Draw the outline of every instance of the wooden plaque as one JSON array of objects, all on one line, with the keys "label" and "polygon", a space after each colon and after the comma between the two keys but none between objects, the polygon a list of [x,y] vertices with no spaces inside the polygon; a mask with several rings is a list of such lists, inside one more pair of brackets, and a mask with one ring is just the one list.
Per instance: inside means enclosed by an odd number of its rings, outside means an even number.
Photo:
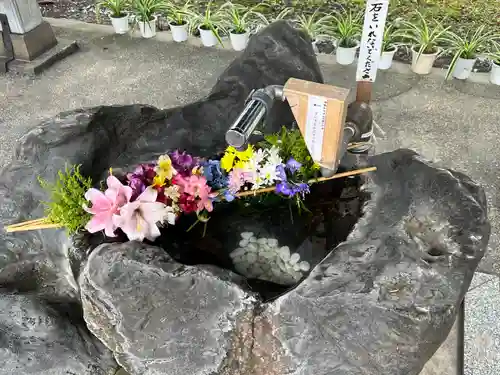
[{"label": "wooden plaque", "polygon": [[335,170],[338,163],[340,145],[342,140],[348,101],[349,89],[291,78],[287,82],[284,87],[284,93],[307,145],[309,151],[314,161],[326,168]]}]

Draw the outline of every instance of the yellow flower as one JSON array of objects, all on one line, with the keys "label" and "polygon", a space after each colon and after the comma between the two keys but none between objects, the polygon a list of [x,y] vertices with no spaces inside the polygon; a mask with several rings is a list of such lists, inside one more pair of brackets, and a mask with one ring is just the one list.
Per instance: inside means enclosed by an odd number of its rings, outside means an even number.
[{"label": "yellow flower", "polygon": [[223,157],[222,157],[220,162],[221,164],[221,168],[222,168],[227,172],[229,172],[233,167],[235,159],[235,154],[230,152],[227,150]]},{"label": "yellow flower", "polygon": [[173,168],[171,158],[167,155],[161,155],[158,160],[158,165],[155,169],[157,176],[154,177],[154,186],[164,186],[166,180],[171,180],[173,176],[177,174],[177,171]]},{"label": "yellow flower", "polygon": [[192,170],[192,174],[195,175],[201,175],[199,176],[203,175],[204,171],[203,167],[201,166],[195,166]]},{"label": "yellow flower", "polygon": [[237,150],[233,148],[236,156],[239,160],[246,161],[250,160],[253,156],[253,147],[250,145],[248,145],[247,149],[244,151],[237,151]]},{"label": "yellow flower", "polygon": [[247,166],[248,162],[241,160],[240,160],[234,164],[234,167],[243,170],[247,169]]}]

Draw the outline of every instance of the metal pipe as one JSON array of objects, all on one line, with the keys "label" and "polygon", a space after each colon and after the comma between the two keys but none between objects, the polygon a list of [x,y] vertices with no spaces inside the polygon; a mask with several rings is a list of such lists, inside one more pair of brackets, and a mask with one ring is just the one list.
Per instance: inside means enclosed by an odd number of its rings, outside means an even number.
[{"label": "metal pipe", "polygon": [[244,148],[250,137],[259,127],[265,124],[267,116],[270,112],[275,100],[285,101],[283,86],[275,85],[271,85],[259,90],[255,90],[251,92],[243,110],[226,133],[225,139],[228,144],[238,149]]}]

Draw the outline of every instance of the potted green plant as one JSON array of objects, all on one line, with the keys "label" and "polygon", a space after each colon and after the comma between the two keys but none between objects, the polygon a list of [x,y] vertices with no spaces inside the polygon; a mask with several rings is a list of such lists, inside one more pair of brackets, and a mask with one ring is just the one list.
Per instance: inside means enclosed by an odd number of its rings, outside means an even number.
[{"label": "potted green plant", "polygon": [[129,0],[101,0],[96,5],[96,17],[98,22],[101,22],[101,9],[104,8],[110,12],[109,15],[112,25],[116,34],[126,34],[129,30],[129,16],[128,12],[129,6]]},{"label": "potted green plant", "polygon": [[497,45],[495,45],[495,48],[494,52],[489,53],[488,55],[491,60],[492,64],[490,75],[490,82],[496,85],[500,85],[500,44]]},{"label": "potted green plant", "polygon": [[250,31],[256,28],[258,21],[264,23],[268,22],[266,18],[258,9],[263,5],[259,4],[250,8],[243,5],[233,3],[229,1],[222,5],[220,9],[224,15],[224,19],[228,29],[231,43],[234,50],[239,51],[245,49],[249,39]]},{"label": "potted green plant", "polygon": [[446,77],[447,80],[450,76],[459,79],[467,79],[471,73],[479,53],[485,52],[489,49],[490,45],[498,36],[491,31],[486,31],[484,24],[474,31],[470,31],[463,37],[453,32],[449,31],[446,34],[445,39],[447,43],[447,52],[452,53],[453,55]]},{"label": "potted green plant", "polygon": [[403,21],[400,35],[411,44],[412,58],[412,69],[415,73],[423,75],[430,73],[433,65],[438,55],[442,52],[441,47],[444,42],[444,37],[449,28],[443,27],[441,23],[437,22],[433,24],[428,23],[420,12],[416,11],[418,20],[414,21]]},{"label": "potted green plant", "polygon": [[132,0],[131,7],[132,11],[135,16],[135,21],[138,26],[140,31],[143,38],[153,38],[156,34],[157,14],[165,11],[169,8],[165,0]]},{"label": "potted green plant", "polygon": [[192,9],[192,5],[189,0],[183,4],[178,4],[174,2],[169,3],[167,7],[167,11],[165,15],[168,21],[169,27],[171,31],[173,40],[176,42],[185,42],[188,38],[188,18],[191,13]]},{"label": "potted green plant", "polygon": [[201,41],[204,46],[209,47],[215,46],[218,42],[222,45],[221,33],[225,33],[224,24],[224,14],[220,9],[212,10],[212,1],[209,1],[204,11],[202,12],[190,12],[190,18],[189,22],[191,31],[198,30],[200,34]]},{"label": "potted green plant", "polygon": [[388,70],[392,65],[393,59],[396,52],[398,48],[398,35],[397,30],[394,23],[388,23],[384,31],[382,43],[381,48],[381,55],[378,66],[378,69],[383,70]]},{"label": "potted green plant", "polygon": [[349,65],[353,63],[355,59],[356,53],[360,43],[359,40],[362,32],[361,15],[360,13],[353,14],[352,12],[342,11],[341,13],[333,16],[334,26],[331,28],[331,32],[335,38],[336,56],[337,63],[344,65]]},{"label": "potted green plant", "polygon": [[311,37],[313,49],[317,53],[319,52],[317,48],[317,42],[321,40],[329,37],[328,31],[330,30],[330,26],[333,19],[333,15],[329,14],[319,17],[318,15],[319,9],[316,9],[311,15],[307,16],[302,14],[297,16],[295,22],[298,28],[299,28],[305,32]]},{"label": "potted green plant", "polygon": [[274,22],[286,19],[289,16],[293,13],[294,9],[289,7],[282,9],[279,14],[273,17],[267,17],[265,22],[258,24],[254,32],[258,32],[259,31],[263,28]]}]

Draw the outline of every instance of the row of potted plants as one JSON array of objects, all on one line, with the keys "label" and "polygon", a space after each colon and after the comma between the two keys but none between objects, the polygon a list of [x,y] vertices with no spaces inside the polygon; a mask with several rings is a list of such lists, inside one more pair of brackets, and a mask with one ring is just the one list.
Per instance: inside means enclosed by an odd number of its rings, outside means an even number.
[{"label": "row of potted plants", "polygon": [[[210,47],[222,42],[222,37],[228,34],[233,48],[238,51],[246,47],[251,33],[255,32],[278,19],[288,19],[309,34],[313,42],[313,49],[318,52],[317,44],[321,41],[332,41],[335,47],[336,59],[339,64],[348,65],[354,62],[359,45],[362,31],[363,15],[342,10],[334,14],[321,14],[318,9],[310,15],[293,15],[293,9],[287,8],[271,20],[262,13],[267,4],[263,3],[253,7],[248,7],[230,2],[215,8],[210,0],[203,12],[197,11],[189,1],[178,3],[174,1],[158,0],[104,0],[98,3],[96,11],[99,17],[101,8],[106,8],[110,14],[111,21],[117,33],[126,33],[129,29],[129,21],[138,27],[143,37],[150,38],[156,34],[157,18],[160,14],[167,19],[174,42],[184,42],[190,33],[199,33],[203,45]],[[445,78],[467,79],[472,71],[478,55],[488,56],[492,62],[490,77],[492,83],[500,85],[500,36],[482,26],[461,36],[436,21],[427,21],[417,10],[411,20],[394,19],[387,23],[384,33],[379,69],[386,70],[390,68],[395,54],[399,49],[411,50],[412,58],[411,67],[416,74],[429,74],[436,59],[443,54],[447,54],[452,58]]]}]

